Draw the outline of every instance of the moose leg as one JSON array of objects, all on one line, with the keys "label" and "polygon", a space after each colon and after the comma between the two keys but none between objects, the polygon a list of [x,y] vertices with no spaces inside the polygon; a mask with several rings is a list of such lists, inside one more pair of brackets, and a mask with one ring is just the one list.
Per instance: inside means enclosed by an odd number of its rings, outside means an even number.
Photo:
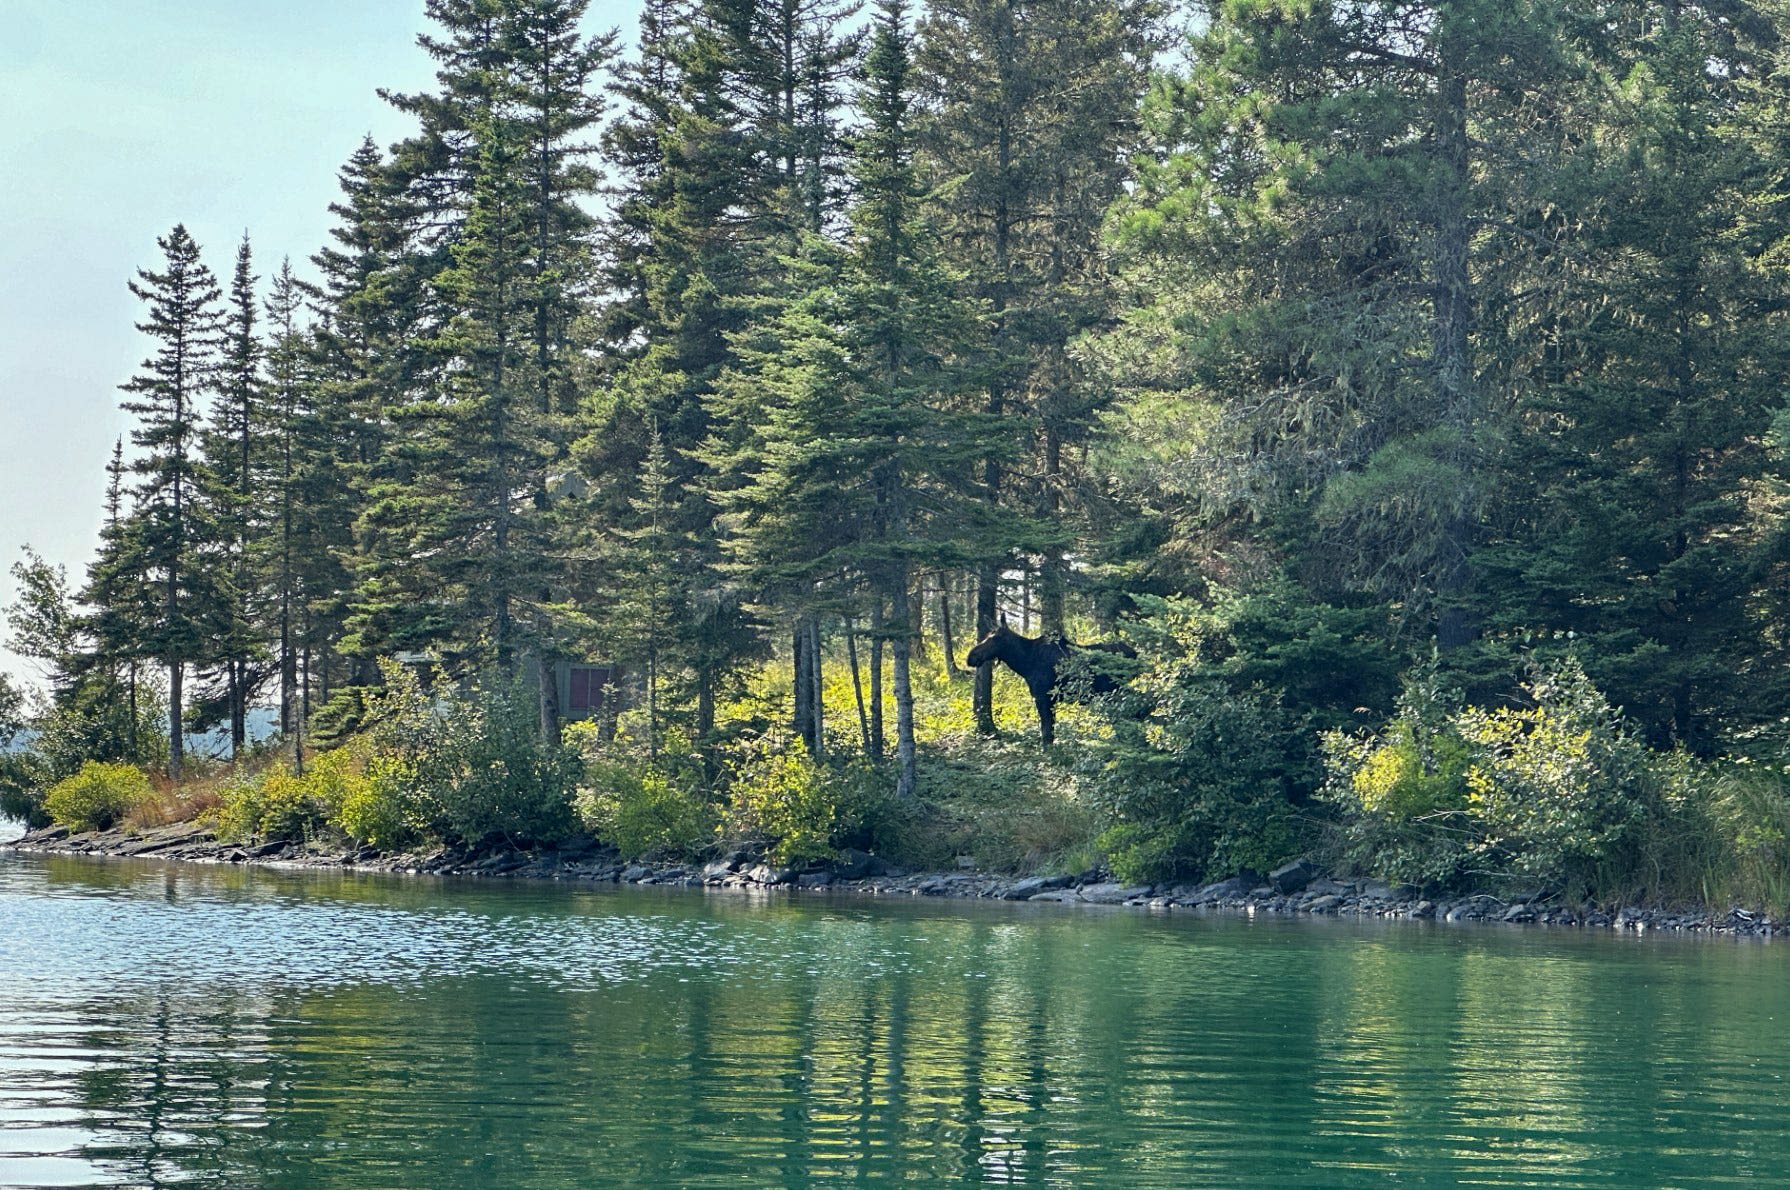
[{"label": "moose leg", "polygon": [[1055,715],[1054,702],[1049,693],[1034,695],[1039,718],[1042,744],[1046,749],[1054,744],[1054,721]]}]

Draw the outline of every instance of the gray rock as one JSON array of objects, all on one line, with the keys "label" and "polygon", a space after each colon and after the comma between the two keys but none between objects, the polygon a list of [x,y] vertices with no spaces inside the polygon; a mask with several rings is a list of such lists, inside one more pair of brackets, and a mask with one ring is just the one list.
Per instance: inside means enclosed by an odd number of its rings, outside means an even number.
[{"label": "gray rock", "polygon": [[1304,892],[1307,897],[1314,898],[1324,896],[1336,896],[1341,897],[1351,895],[1354,890],[1352,886],[1329,878],[1319,878],[1312,881],[1305,887]]},{"label": "gray rock", "polygon": [[1011,900],[1028,900],[1040,893],[1064,889],[1070,884],[1072,878],[1064,875],[1045,877],[1031,877],[1022,879],[1007,888],[1001,895],[1002,899]]},{"label": "gray rock", "polygon": [[653,872],[651,868],[639,864],[626,867],[620,874],[620,881],[626,883],[638,883],[652,876]]},{"label": "gray rock", "polygon": [[830,867],[836,877],[843,880],[865,879],[889,874],[888,866],[879,856],[854,848],[844,848]]},{"label": "gray rock", "polygon": [[1535,910],[1527,904],[1513,904],[1501,916],[1501,920],[1508,923],[1523,922],[1529,922],[1535,920],[1536,916]]},{"label": "gray rock", "polygon": [[701,875],[704,880],[721,880],[732,874],[735,870],[727,861],[717,861],[706,865],[703,869]]},{"label": "gray rock", "polygon": [[1320,870],[1316,864],[1307,859],[1302,858],[1277,869],[1268,875],[1268,882],[1276,892],[1284,894],[1302,891],[1320,874]]},{"label": "gray rock", "polygon": [[833,883],[835,877],[831,872],[823,871],[812,873],[806,873],[799,876],[796,883],[800,888],[823,888]]},{"label": "gray rock", "polygon": [[1334,911],[1342,902],[1342,898],[1334,894],[1327,894],[1305,903],[1304,907],[1306,911],[1315,914],[1321,914]]},{"label": "gray rock", "polygon": [[768,865],[760,864],[747,870],[742,874],[747,881],[764,886],[777,886],[790,883],[794,875],[789,869],[772,867]]},{"label": "gray rock", "polygon": [[1080,900],[1098,904],[1121,904],[1133,899],[1147,898],[1153,889],[1150,885],[1127,886],[1111,882],[1083,886],[1079,891]]},{"label": "gray rock", "polygon": [[1249,886],[1239,877],[1233,877],[1208,884],[1194,892],[1191,897],[1183,898],[1183,903],[1193,905],[1206,905],[1237,898],[1246,894]]},{"label": "gray rock", "polygon": [[1029,902],[1063,903],[1072,903],[1081,901],[1080,895],[1071,889],[1061,889],[1043,892],[1027,898]]}]

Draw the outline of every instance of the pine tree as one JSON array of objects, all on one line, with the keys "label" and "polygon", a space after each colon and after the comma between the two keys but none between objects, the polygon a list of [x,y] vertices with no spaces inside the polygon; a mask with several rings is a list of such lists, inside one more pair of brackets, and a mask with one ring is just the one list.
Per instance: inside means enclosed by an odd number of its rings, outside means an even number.
[{"label": "pine tree", "polygon": [[[1777,85],[1769,81],[1780,43],[1765,12],[1745,4],[1723,17],[1688,6],[1665,3],[1612,7],[1605,28],[1574,43],[1593,78],[1622,103],[1586,103],[1581,120],[1597,133],[1578,149],[1579,166],[1554,192],[1557,208],[1579,212],[1579,226],[1538,293],[1502,316],[1545,345],[1535,387],[1517,406],[1521,425],[1500,460],[1505,499],[1475,560],[1488,594],[1488,619],[1506,643],[1569,632],[1597,684],[1648,728],[1656,742],[1709,753],[1720,745],[1720,731],[1776,719],[1789,696],[1790,660],[1764,612],[1780,582],[1772,561],[1784,522],[1754,495],[1782,481],[1782,465],[1767,448],[1778,382],[1790,363],[1779,328],[1786,299],[1772,260],[1790,230],[1783,207],[1788,162],[1781,146],[1752,131],[1772,125]],[[1503,292],[1532,277],[1498,278]]]},{"label": "pine tree", "polygon": [[224,689],[221,699],[227,713],[233,757],[246,746],[246,712],[263,675],[257,671],[256,594],[250,551],[257,513],[252,461],[256,405],[260,396],[262,347],[257,334],[258,310],[250,240],[246,232],[239,246],[224,321],[212,415],[204,440],[210,483],[205,493],[225,557],[218,576],[229,585],[223,593],[227,605],[219,610],[226,624],[223,633],[212,642],[211,662],[221,666]]},{"label": "pine tree", "polygon": [[306,566],[301,552],[307,543],[307,523],[315,512],[306,505],[303,479],[312,436],[305,433],[314,414],[315,383],[309,367],[315,350],[302,320],[303,292],[286,259],[276,275],[264,308],[269,327],[265,380],[251,409],[253,421],[252,482],[261,514],[256,541],[256,567],[266,599],[265,625],[275,645],[275,668],[279,692],[278,721],[282,740],[292,748],[295,760],[302,760],[304,723],[301,714],[300,659],[309,598],[304,578],[317,570]]},{"label": "pine tree", "polygon": [[[1037,456],[1021,476],[991,458],[983,462],[984,501],[1024,509],[1032,518],[1011,541],[993,544],[977,565],[976,619],[978,636],[996,626],[1004,571],[1042,560],[1047,632],[1062,633],[1069,539],[1059,523],[1074,485],[1065,468],[1065,446],[1086,438],[1099,402],[1068,354],[1071,340],[1106,316],[1100,229],[1106,207],[1124,192],[1126,157],[1138,134],[1132,117],[1145,86],[1163,9],[1155,0],[1131,0],[1118,5],[1066,0],[1023,5],[1012,0],[938,0],[922,20],[915,72],[930,113],[922,131],[927,168],[937,177],[952,257],[994,312],[994,333],[985,382],[987,413],[1011,419],[1011,433],[1029,440]],[[992,733],[992,667],[976,672],[974,698],[979,729]]]},{"label": "pine tree", "polygon": [[[368,137],[339,172],[340,199],[329,207],[336,220],[328,244],[311,257],[320,281],[301,287],[318,311],[310,340],[307,389],[313,393],[296,426],[294,480],[298,490],[294,553],[303,592],[299,647],[301,721],[315,686],[320,701],[330,699],[340,652],[357,655],[356,680],[372,680],[371,656],[387,647],[376,599],[369,598],[364,575],[356,575],[379,542],[356,539],[371,488],[402,478],[409,456],[392,445],[388,409],[416,401],[430,364],[423,349],[425,312],[417,270],[407,266],[406,202],[383,154]],[[354,639],[349,636],[349,619],[358,612],[361,622]]]},{"label": "pine tree", "polygon": [[921,214],[922,189],[915,171],[908,85],[910,54],[904,4],[887,0],[877,12],[860,100],[866,125],[855,147],[851,233],[843,255],[819,248],[781,313],[741,344],[742,362],[722,387],[737,412],[755,408],[760,416],[748,449],[731,460],[735,483],[720,494],[732,533],[728,548],[756,586],[789,607],[839,611],[869,605],[872,620],[884,623],[893,657],[900,795],[910,797],[917,786],[910,665],[914,590],[922,571],[963,565],[987,527],[974,479],[977,461],[1001,455],[996,422],[966,408],[963,391],[973,376],[965,364],[979,349],[977,310],[963,299]]},{"label": "pine tree", "polygon": [[592,221],[580,205],[599,185],[587,136],[604,111],[597,80],[613,53],[612,38],[585,38],[578,29],[586,4],[569,0],[513,0],[475,9],[434,9],[452,36],[430,43],[443,65],[437,97],[410,101],[425,123],[419,142],[442,175],[425,177],[413,163],[407,187],[436,197],[427,210],[450,211],[454,227],[427,240],[412,234],[410,246],[439,244],[427,290],[439,321],[425,348],[440,370],[428,377],[429,398],[389,404],[384,411],[400,441],[400,464],[368,488],[365,580],[358,619],[362,647],[439,647],[451,665],[514,667],[527,658],[539,675],[542,732],[551,740],[559,734],[554,661],[561,645],[553,611],[561,581],[547,494],[547,477],[571,438],[566,422],[578,386],[579,333],[591,290],[588,250]]},{"label": "pine tree", "polygon": [[80,603],[89,610],[86,630],[91,642],[87,668],[100,676],[109,690],[119,692],[128,711],[128,755],[135,758],[143,754],[142,742],[137,738],[141,703],[141,670],[146,657],[142,648],[157,614],[157,602],[141,568],[145,557],[136,539],[144,520],[130,505],[126,484],[130,469],[125,459],[123,439],[118,439],[107,465],[106,501],[98,548],[80,595]]},{"label": "pine tree", "polygon": [[132,467],[139,480],[134,494],[140,516],[131,569],[161,594],[155,622],[146,625],[141,651],[167,667],[169,776],[180,780],[184,750],[183,681],[187,666],[206,657],[209,639],[218,627],[218,586],[208,551],[217,537],[201,498],[206,479],[202,456],[200,399],[215,377],[220,336],[219,287],[184,226],[178,225],[157,243],[166,257],[164,272],[140,270],[129,288],[148,308],[139,330],[155,342],[156,349],[122,390],[128,395],[122,407],[139,419],[131,439],[140,452]]},{"label": "pine tree", "polygon": [[1149,115],[1165,151],[1119,220],[1151,308],[1133,319],[1128,335],[1169,333],[1188,348],[1179,359],[1155,360],[1184,392],[1177,428],[1195,443],[1176,482],[1195,496],[1188,527],[1216,547],[1232,529],[1266,519],[1302,578],[1330,597],[1373,597],[1398,605],[1407,623],[1452,649],[1470,641],[1481,612],[1469,559],[1493,491],[1487,459],[1500,435],[1512,355],[1489,350],[1483,278],[1502,268],[1543,269],[1562,229],[1545,195],[1546,179],[1571,164],[1573,129],[1545,117],[1576,94],[1575,72],[1561,50],[1561,5],[1480,0],[1419,0],[1370,6],[1323,3],[1293,10],[1267,0],[1214,7],[1185,80],[1160,92]]}]

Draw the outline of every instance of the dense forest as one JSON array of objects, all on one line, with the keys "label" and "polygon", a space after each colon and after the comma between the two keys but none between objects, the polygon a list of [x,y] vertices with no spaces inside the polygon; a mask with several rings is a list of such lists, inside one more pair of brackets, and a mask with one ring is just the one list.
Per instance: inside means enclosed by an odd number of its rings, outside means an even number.
[{"label": "dense forest", "polygon": [[[148,358],[121,388],[134,428],[112,457],[102,539],[81,583],[26,555],[10,645],[48,675],[40,695],[0,689],[7,807],[38,822],[206,813],[243,838],[336,833],[379,848],[500,836],[540,845],[587,831],[633,855],[673,855],[744,840],[798,864],[851,844],[921,863],[1108,866],[1136,879],[1198,880],[1315,853],[1351,869],[1434,886],[1521,879],[1606,896],[1790,898],[1790,391],[1790,7],[1773,0],[982,0],[647,0],[633,41],[588,32],[584,0],[428,0],[434,90],[384,96],[415,121],[407,140],[362,144],[342,167],[330,241],[301,264],[264,265],[245,238],[223,280],[179,225],[134,282]],[[1026,635],[1129,644],[1071,664],[1057,744],[1045,750],[1023,685],[964,652],[1003,624]],[[184,755],[190,732],[228,737],[231,763]],[[255,708],[273,708],[271,740],[248,730]]]}]

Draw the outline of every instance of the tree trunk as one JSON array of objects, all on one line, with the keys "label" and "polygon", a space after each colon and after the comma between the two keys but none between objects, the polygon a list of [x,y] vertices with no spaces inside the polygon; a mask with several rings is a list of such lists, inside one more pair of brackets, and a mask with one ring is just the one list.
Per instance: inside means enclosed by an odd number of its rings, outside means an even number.
[{"label": "tree trunk", "polygon": [[813,672],[813,722],[814,736],[812,754],[817,763],[825,757],[824,692],[823,663],[820,631],[818,618],[809,618],[809,656]]},{"label": "tree trunk", "polygon": [[311,662],[311,648],[309,642],[310,625],[307,619],[306,632],[307,643],[303,646],[301,654],[300,701],[300,713],[293,751],[295,772],[303,774],[303,737],[311,715],[311,693],[312,685]]},{"label": "tree trunk", "polygon": [[236,761],[246,746],[246,699],[247,663],[238,659],[228,662],[229,682],[229,696],[231,723],[231,760]]},{"label": "tree trunk", "polygon": [[951,614],[949,583],[945,577],[941,575],[938,596],[938,614],[941,642],[944,655],[946,673],[952,680],[960,676],[961,670],[956,660]]},{"label": "tree trunk", "polygon": [[715,670],[712,664],[700,671],[697,692],[697,721],[699,738],[706,742],[712,737],[715,727]]},{"label": "tree trunk", "polygon": [[812,755],[814,751],[815,693],[813,682],[813,668],[809,654],[810,640],[808,632],[808,621],[805,617],[798,620],[794,628],[792,642],[792,663],[793,703],[792,730],[796,737],[804,743]]},{"label": "tree trunk", "polygon": [[177,661],[168,664],[169,682],[169,706],[168,713],[169,735],[169,760],[168,769],[170,780],[177,784],[181,781],[184,755],[184,740],[182,706],[183,702],[183,665]]},{"label": "tree trunk", "polygon": [[885,754],[884,702],[882,676],[885,641],[882,599],[879,593],[873,604],[871,618],[870,730],[870,752],[873,759],[880,762]]},{"label": "tree trunk", "polygon": [[867,757],[875,759],[875,754],[871,752],[870,730],[859,660],[856,635],[852,621],[848,619],[845,624],[847,649],[856,706],[860,723],[862,744]]},{"label": "tree trunk", "polygon": [[[973,693],[973,708],[977,732],[985,736],[993,736],[996,732],[992,701],[994,666],[992,662],[980,666],[975,670]],[[976,598],[977,638],[984,638],[995,629],[997,622],[998,600],[998,571],[991,568],[980,575]]]},{"label": "tree trunk", "polygon": [[544,744],[552,748],[558,748],[562,742],[561,711],[559,703],[557,679],[557,666],[554,658],[543,651],[536,656],[536,667],[539,695],[539,717],[541,737]]},{"label": "tree trunk", "polygon": [[914,729],[914,711],[910,667],[910,647],[912,631],[912,617],[905,575],[899,577],[892,593],[893,598],[892,617],[898,631],[891,643],[893,655],[893,678],[897,717],[897,748],[898,776],[896,795],[898,799],[909,800],[917,797],[917,759]]},{"label": "tree trunk", "polygon": [[[1060,550],[1052,548],[1043,555],[1037,578],[1040,626],[1044,636],[1066,637],[1066,609],[1067,565]],[[1049,524],[1058,525],[1061,518],[1061,437],[1054,428],[1045,431],[1044,463],[1045,515]]]},{"label": "tree trunk", "polygon": [[[1470,227],[1466,205],[1469,176],[1468,97],[1466,76],[1457,59],[1467,31],[1445,26],[1439,34],[1435,134],[1442,174],[1433,207],[1436,220],[1432,343],[1432,363],[1441,423],[1454,431],[1454,460],[1470,490],[1475,412],[1470,340],[1472,298],[1469,262]],[[1436,578],[1438,648],[1449,650],[1470,643],[1476,634],[1470,610],[1472,582],[1470,559],[1476,525],[1470,503],[1448,517]]]}]

